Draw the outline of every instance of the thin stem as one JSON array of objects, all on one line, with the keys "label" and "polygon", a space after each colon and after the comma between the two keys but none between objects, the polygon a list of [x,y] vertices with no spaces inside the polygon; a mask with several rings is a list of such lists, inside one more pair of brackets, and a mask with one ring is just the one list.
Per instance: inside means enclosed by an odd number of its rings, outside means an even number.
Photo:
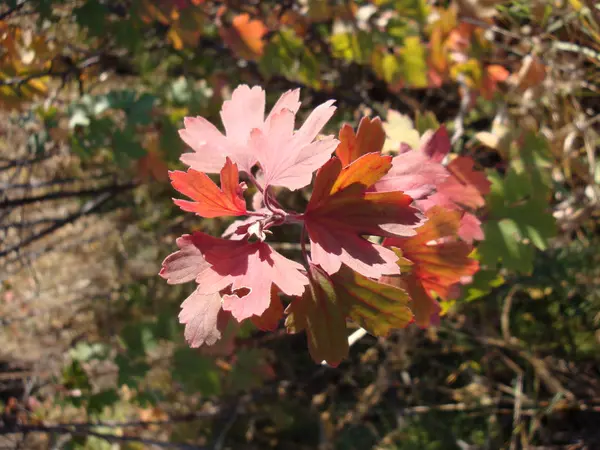
[{"label": "thin stem", "polygon": [[248,179],[259,191],[260,192],[264,195],[264,189],[252,174],[253,173],[247,172],[246,173]]},{"label": "thin stem", "polygon": [[310,263],[306,247],[306,227],[304,224],[302,227],[300,240],[301,246],[301,250],[303,258],[308,266]]}]

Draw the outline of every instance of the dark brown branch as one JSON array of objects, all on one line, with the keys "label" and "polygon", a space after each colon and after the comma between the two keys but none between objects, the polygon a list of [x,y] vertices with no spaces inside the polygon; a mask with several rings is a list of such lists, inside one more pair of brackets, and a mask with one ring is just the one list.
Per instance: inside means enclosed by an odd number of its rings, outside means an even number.
[{"label": "dark brown branch", "polygon": [[76,190],[64,190],[56,192],[52,192],[47,194],[36,196],[27,197],[15,199],[10,199],[0,202],[0,209],[12,208],[38,202],[75,197],[79,197],[102,194],[108,192],[117,192],[129,189],[135,186],[135,184],[131,183],[129,184],[104,186],[100,188]]},{"label": "dark brown branch", "polygon": [[99,208],[118,193],[135,187],[135,184],[128,184],[130,185],[118,186],[113,186],[111,190],[100,195],[96,198],[87,202],[79,211],[64,218],[52,225],[47,227],[38,233],[7,249],[0,252],[0,257],[3,257],[13,252],[16,252],[68,224],[74,222],[78,219],[93,212]]}]

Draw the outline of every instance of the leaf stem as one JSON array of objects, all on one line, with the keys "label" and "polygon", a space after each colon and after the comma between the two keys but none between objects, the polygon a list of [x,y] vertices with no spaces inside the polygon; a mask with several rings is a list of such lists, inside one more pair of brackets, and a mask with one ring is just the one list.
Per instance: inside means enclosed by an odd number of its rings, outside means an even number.
[{"label": "leaf stem", "polygon": [[300,240],[302,256],[305,261],[307,266],[309,266],[310,262],[309,263],[308,255],[306,247],[306,226],[303,224],[301,231],[301,235]]},{"label": "leaf stem", "polygon": [[264,195],[264,190],[262,186],[250,172],[246,172],[246,174],[249,180],[258,190],[260,192]]}]

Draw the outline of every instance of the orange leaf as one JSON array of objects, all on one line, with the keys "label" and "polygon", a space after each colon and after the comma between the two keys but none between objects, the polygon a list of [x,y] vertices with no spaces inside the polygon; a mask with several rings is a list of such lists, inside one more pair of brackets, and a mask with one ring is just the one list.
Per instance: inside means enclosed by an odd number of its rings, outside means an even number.
[{"label": "orange leaf", "polygon": [[453,285],[460,282],[463,277],[472,275],[478,270],[479,266],[477,261],[469,257],[472,250],[472,246],[463,241],[455,240],[459,230],[462,213],[455,210],[449,210],[436,205],[427,211],[428,221],[416,230],[417,236],[406,238],[392,238],[384,240],[384,245],[401,248],[404,257],[413,262],[412,274],[421,281],[424,287],[429,293],[434,292],[442,298],[446,299]]},{"label": "orange leaf", "polygon": [[350,125],[344,124],[339,134],[340,143],[336,150],[336,154],[340,160],[343,166],[346,166],[361,156],[370,153],[380,153],[383,147],[386,137],[380,117],[372,119],[364,116],[361,120],[356,134]]},{"label": "orange leaf", "polygon": [[279,297],[279,290],[273,283],[271,290],[271,302],[268,308],[259,316],[252,316],[250,319],[253,324],[258,328],[262,330],[267,330],[271,331],[276,329],[283,314],[283,306]]},{"label": "orange leaf", "polygon": [[527,55],[523,60],[522,65],[517,74],[512,74],[510,82],[518,87],[519,90],[524,91],[530,88],[540,85],[544,80],[546,76],[546,67],[537,56]]},{"label": "orange leaf", "polygon": [[503,67],[499,65],[491,65],[486,67],[481,86],[481,93],[486,100],[491,100],[497,88],[498,83],[506,80],[509,76],[509,72]]},{"label": "orange leaf", "polygon": [[234,17],[231,26],[221,26],[220,31],[221,37],[230,48],[241,57],[250,60],[255,60],[260,58],[263,53],[265,44],[263,38],[268,30],[264,23],[257,19],[251,20],[249,14],[241,14]]},{"label": "orange leaf", "polygon": [[153,178],[158,181],[163,182],[168,180],[168,167],[158,152],[153,150],[147,150],[146,155],[139,159],[137,165],[138,174],[144,179],[148,179]]},{"label": "orange leaf", "polygon": [[237,166],[228,157],[221,173],[221,189],[204,173],[190,169],[186,172],[178,171],[170,172],[172,184],[175,189],[194,200],[193,202],[180,200],[173,201],[185,211],[194,212],[202,217],[211,218],[222,216],[238,216],[247,214],[246,206],[242,194],[242,188],[239,182],[239,174]]}]

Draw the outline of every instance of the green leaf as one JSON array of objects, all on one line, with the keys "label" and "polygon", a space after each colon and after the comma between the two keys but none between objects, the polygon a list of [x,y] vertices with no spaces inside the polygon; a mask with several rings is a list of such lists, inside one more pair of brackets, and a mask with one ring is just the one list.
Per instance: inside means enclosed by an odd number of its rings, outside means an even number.
[{"label": "green leaf", "polygon": [[304,44],[303,40],[295,34],[294,30],[281,30],[274,37],[265,48],[264,54],[259,63],[259,68],[266,78],[278,75],[282,75],[290,79],[299,81],[313,87],[320,87],[319,63],[315,56]]},{"label": "green leaf", "polygon": [[400,51],[403,67],[403,81],[409,86],[418,88],[421,87],[426,87],[428,83],[427,76],[427,67],[425,59],[425,48],[418,36],[410,36],[405,39],[403,48]]},{"label": "green leaf", "polygon": [[98,413],[102,413],[105,407],[111,406],[118,402],[120,398],[116,390],[110,389],[95,394],[90,397],[88,403],[87,409],[89,414]]},{"label": "green leaf", "polygon": [[504,283],[504,278],[495,270],[480,270],[474,275],[473,280],[466,289],[463,298],[464,301],[469,302],[474,301],[483,297],[490,293],[492,289],[498,287]]},{"label": "green leaf", "polygon": [[85,362],[94,359],[106,359],[108,351],[108,349],[106,345],[100,343],[96,343],[90,344],[85,342],[81,342],[76,345],[77,346],[68,352],[72,359],[82,362]]},{"label": "green leaf", "polygon": [[379,50],[375,52],[374,51],[371,63],[376,74],[387,83],[390,84],[397,82],[402,74],[402,61],[399,55],[387,52],[387,50]]},{"label": "green leaf", "polygon": [[364,31],[360,30],[357,32],[345,32],[336,34],[331,37],[331,44],[333,56],[350,62],[354,62],[364,64],[369,61],[373,47],[373,36]]},{"label": "green leaf", "polygon": [[309,289],[305,290],[303,296],[292,301],[287,309],[288,315],[285,322],[288,332],[296,333],[302,330],[306,331],[310,354],[315,362],[326,361],[329,365],[336,366],[347,356],[349,348],[347,338],[346,318],[348,311],[346,306],[339,301],[330,278],[320,267],[311,264],[309,274],[310,282]]},{"label": "green leaf", "polygon": [[479,248],[482,258],[482,262],[490,267],[495,267],[497,261],[500,260],[506,268],[518,271],[522,273],[531,273],[533,266],[533,249],[528,245],[523,244],[520,230],[518,225],[513,219],[503,219],[499,221],[493,220],[486,222],[484,226],[485,240],[480,244]]},{"label": "green leaf", "polygon": [[405,328],[411,321],[414,316],[408,306],[410,299],[406,291],[397,287],[377,282],[363,276],[344,266],[339,272],[332,276],[336,295],[348,306],[350,318],[370,333],[377,336],[385,336],[393,329]]},{"label": "green leaf", "polygon": [[108,9],[97,0],[88,0],[80,7],[74,9],[73,13],[79,25],[88,29],[94,35],[100,35],[105,32],[105,19],[109,13]]},{"label": "green leaf", "polygon": [[133,356],[145,356],[150,351],[155,348],[157,344],[155,336],[155,328],[152,324],[144,323],[134,323],[126,326],[121,332],[120,336],[127,349],[128,353]]},{"label": "green leaf", "polygon": [[127,114],[130,124],[138,124],[145,125],[149,124],[152,120],[151,112],[157,97],[148,93],[144,93],[128,108],[125,110]]},{"label": "green leaf", "polygon": [[146,155],[146,151],[137,141],[132,131],[128,129],[124,131],[118,130],[114,131],[112,136],[113,140],[113,153],[115,161],[120,165],[123,166],[127,163],[129,159],[139,159]]},{"label": "green leaf", "polygon": [[126,355],[120,354],[115,357],[115,362],[119,368],[118,383],[120,385],[126,385],[135,389],[141,380],[142,381],[146,374],[150,369],[149,365],[142,361],[132,362],[131,358]]},{"label": "green leaf", "polygon": [[415,119],[415,127],[421,136],[423,134],[429,130],[437,130],[440,126],[440,125],[434,113],[429,111],[424,114],[419,111],[417,111]]},{"label": "green leaf", "polygon": [[263,351],[260,349],[242,349],[236,352],[236,358],[235,363],[227,381],[231,389],[238,391],[248,390],[253,388],[260,387],[263,381],[260,370],[261,366],[265,364]]},{"label": "green leaf", "polygon": [[173,358],[174,369],[173,370],[173,378],[177,381],[181,382],[186,392],[191,393],[199,392],[207,396],[214,395],[218,395],[221,391],[221,382],[217,366],[212,358],[202,355],[196,350],[185,347],[175,351]]}]

